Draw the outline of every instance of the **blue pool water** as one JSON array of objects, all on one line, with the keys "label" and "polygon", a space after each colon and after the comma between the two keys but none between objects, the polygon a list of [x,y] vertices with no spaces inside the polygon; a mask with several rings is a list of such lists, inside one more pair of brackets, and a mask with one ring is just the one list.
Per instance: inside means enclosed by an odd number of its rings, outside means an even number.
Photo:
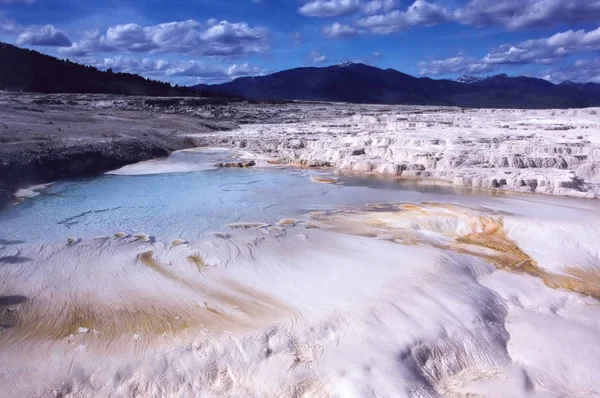
[{"label": "blue pool water", "polygon": [[[482,193],[458,194],[450,187],[426,187],[397,182],[389,179],[341,178],[341,184],[327,184],[312,182],[311,175],[324,172],[298,169],[203,169],[191,172],[165,173],[161,174],[131,175],[105,175],[91,179],[57,182],[45,190],[43,194],[26,200],[20,204],[0,210],[0,240],[53,241],[72,236],[83,238],[112,235],[116,232],[145,233],[165,241],[171,239],[195,239],[208,232],[223,230],[229,222],[275,222],[286,217],[301,217],[311,211],[346,206],[357,206],[375,202],[417,203],[429,201],[498,207],[517,201],[512,207],[529,206],[533,211],[540,206],[531,205],[532,194],[521,198],[496,198]],[[551,215],[553,206],[546,203],[564,204],[564,199],[545,197],[545,211]],[[198,157],[207,156],[199,152],[193,161],[197,163]]]},{"label": "blue pool water", "polygon": [[194,172],[131,176],[107,175],[88,180],[59,182],[46,189],[43,194],[26,200],[22,203],[0,211],[1,239],[39,241],[59,239],[69,236],[90,237],[109,235],[119,231],[130,233],[147,233],[161,239],[183,238],[192,239],[207,232],[224,229],[225,224],[236,222],[274,222],[285,217],[298,217],[310,211],[338,206],[357,205],[375,201],[391,201],[414,202],[430,199],[431,194],[408,190],[381,189],[357,185],[350,186],[316,183],[310,180],[310,172],[302,170],[217,169]]}]

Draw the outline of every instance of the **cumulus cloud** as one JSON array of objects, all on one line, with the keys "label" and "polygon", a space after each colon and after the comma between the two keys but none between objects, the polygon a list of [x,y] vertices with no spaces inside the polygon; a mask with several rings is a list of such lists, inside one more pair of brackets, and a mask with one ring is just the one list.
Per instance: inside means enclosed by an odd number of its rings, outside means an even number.
[{"label": "cumulus cloud", "polygon": [[324,27],[322,31],[327,36],[331,38],[335,38],[348,37],[353,36],[359,33],[359,30],[349,25],[341,24],[336,22],[331,25]]},{"label": "cumulus cloud", "polygon": [[13,20],[0,20],[0,33],[9,33],[9,34],[18,32],[23,30],[24,29]]},{"label": "cumulus cloud", "polygon": [[392,2],[384,6],[382,2],[373,1],[359,5],[357,9],[368,15],[363,15],[355,24],[375,34],[388,34],[418,26],[429,26],[444,22],[454,22],[466,25],[477,26],[502,26],[512,29],[518,29],[553,26],[562,23],[575,24],[585,22],[591,22],[600,20],[600,0],[507,0],[503,1],[491,0],[472,0],[461,6],[452,8],[444,6],[444,2],[438,1],[416,0],[405,10],[398,9]]},{"label": "cumulus cloud", "polygon": [[39,26],[35,25],[27,26],[19,25],[15,20],[0,20],[0,33],[13,35],[17,35],[16,44],[21,45],[48,46],[63,47],[67,47],[71,45],[71,41],[65,33],[57,29],[52,25]]},{"label": "cumulus cloud", "polygon": [[404,12],[397,10],[385,14],[381,14],[359,19],[356,24],[359,26],[367,29],[372,33],[386,35],[398,31],[407,29],[409,26],[406,21]]},{"label": "cumulus cloud", "polygon": [[135,24],[123,24],[109,27],[105,33],[94,31],[86,32],[83,38],[69,47],[59,50],[65,54],[81,56],[89,53],[106,52],[117,52],[138,53],[142,52],[159,53],[176,53],[215,56],[223,56],[262,53],[268,49],[268,30],[261,27],[250,27],[246,22],[234,22],[209,20],[204,23],[192,20],[177,22],[171,22],[150,26],[142,26]]},{"label": "cumulus cloud", "polygon": [[56,47],[68,47],[72,45],[71,41],[66,34],[55,28],[53,25],[37,26],[30,27],[18,35],[16,42],[19,45],[53,46]]},{"label": "cumulus cloud", "polygon": [[382,12],[386,12],[390,11],[396,7],[398,3],[396,0],[372,0],[362,4],[360,10],[365,14],[374,14]]},{"label": "cumulus cloud", "polygon": [[490,0],[472,0],[462,8],[454,10],[453,15],[454,19],[465,24],[481,26],[488,25],[503,25],[509,28],[515,29],[556,25],[560,23],[577,23],[589,21],[598,21],[600,17],[600,0],[508,0],[504,1]]},{"label": "cumulus cloud", "polygon": [[476,59],[459,55],[451,58],[422,62],[418,65],[422,68],[421,74],[434,75],[449,73],[479,73],[492,71],[501,65],[546,64],[552,64],[570,54],[581,52],[590,52],[600,50],[600,28],[590,31],[579,30],[575,31],[570,30],[556,34],[546,38],[529,40],[516,44],[505,44],[493,50],[481,59]]},{"label": "cumulus cloud", "polygon": [[170,76],[178,76],[201,77],[207,79],[233,79],[246,76],[255,76],[264,74],[264,71],[261,67],[249,65],[248,63],[238,64],[234,64],[228,67],[224,67],[219,65],[210,65],[197,61],[188,61],[169,69],[167,69],[166,74]]},{"label": "cumulus cloud", "polygon": [[261,75],[265,73],[264,69],[258,66],[254,66],[247,63],[229,65],[211,64],[196,60],[171,62],[164,60],[155,60],[147,58],[140,59],[131,57],[117,56],[98,59],[88,57],[77,59],[82,63],[93,66],[99,69],[104,70],[110,69],[116,72],[122,72],[140,74],[167,79],[170,77],[196,77],[205,82],[211,82],[231,80],[240,77]]},{"label": "cumulus cloud", "polygon": [[311,0],[299,8],[299,12],[305,16],[314,17],[332,17],[346,15],[354,13],[359,10],[361,4],[360,0]]},{"label": "cumulus cloud", "polygon": [[386,12],[391,10],[398,5],[397,0],[316,0],[310,0],[300,7],[298,11],[302,14],[309,17],[320,17],[320,18],[341,16],[360,12],[364,14],[373,14],[381,12]]},{"label": "cumulus cloud", "polygon": [[507,44],[500,47],[485,56],[484,61],[491,64],[514,64],[535,63],[548,64],[571,53],[589,51],[594,51],[600,49],[600,27],[595,30],[587,32],[583,30],[575,31],[571,30],[559,33],[547,38],[528,40],[516,45]]},{"label": "cumulus cloud", "polygon": [[384,35],[407,29],[413,26],[430,26],[448,20],[449,16],[449,11],[442,7],[428,2],[424,0],[416,0],[406,11],[394,10],[386,13],[363,17],[356,22],[358,26],[368,29],[371,33]]},{"label": "cumulus cloud", "polygon": [[460,55],[459,56],[443,59],[419,62],[418,65],[420,68],[419,75],[437,76],[450,73],[471,74],[485,73],[493,71],[497,66],[488,64],[484,62],[478,61],[472,58]]},{"label": "cumulus cloud", "polygon": [[600,84],[600,58],[594,58],[596,59],[584,60],[579,60],[567,67],[551,69],[542,77],[554,83],[560,83],[566,81],[573,81],[579,83],[586,83],[591,82]]},{"label": "cumulus cloud", "polygon": [[328,60],[327,56],[324,55],[317,51],[314,51],[309,54],[309,57],[312,62],[317,64],[326,63]]},{"label": "cumulus cloud", "polygon": [[140,74],[158,74],[165,71],[170,67],[170,62],[163,60],[152,60],[147,58],[141,59],[119,56],[100,59],[89,58],[77,59],[82,63],[93,66],[99,69],[104,70],[110,69],[116,72],[122,72]]}]

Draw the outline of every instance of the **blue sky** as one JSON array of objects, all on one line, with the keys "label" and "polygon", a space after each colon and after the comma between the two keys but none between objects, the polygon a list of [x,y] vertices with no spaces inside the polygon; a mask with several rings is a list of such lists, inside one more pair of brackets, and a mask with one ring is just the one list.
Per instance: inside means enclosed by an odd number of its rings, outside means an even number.
[{"label": "blue sky", "polygon": [[454,78],[464,74],[480,76],[502,73],[540,77],[556,82],[567,80],[600,82],[600,0],[265,0],[96,0],[0,0],[0,40],[103,69],[136,73],[149,77],[181,84],[218,83],[242,76],[266,74],[299,66],[323,66],[344,62],[361,62],[384,68],[393,68],[412,75],[439,78]]}]

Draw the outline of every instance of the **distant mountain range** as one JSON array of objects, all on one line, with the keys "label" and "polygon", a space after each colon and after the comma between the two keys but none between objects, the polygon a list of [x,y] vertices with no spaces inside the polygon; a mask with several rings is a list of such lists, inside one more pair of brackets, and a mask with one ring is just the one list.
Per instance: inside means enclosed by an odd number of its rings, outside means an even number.
[{"label": "distant mountain range", "polygon": [[230,95],[236,95],[254,99],[285,100],[283,99],[382,104],[446,105],[466,107],[505,108],[578,108],[592,106],[600,106],[600,85],[591,83],[583,84],[568,82],[557,85],[542,79],[521,76],[517,77],[510,77],[504,74],[486,78],[464,77],[457,81],[426,78],[417,78],[392,69],[382,69],[358,63],[347,63],[338,65],[320,68],[310,67],[291,69],[265,76],[239,78],[227,83],[212,85],[199,85],[191,88],[202,90],[211,90]]},{"label": "distant mountain range", "polygon": [[322,68],[308,67],[287,70],[265,76],[239,78],[223,84],[180,87],[148,79],[134,74],[105,72],[90,66],[85,66],[0,42],[0,90],[48,93],[104,93],[134,95],[163,96],[242,97],[263,100],[294,100],[327,101],[380,104],[444,105],[465,107],[502,108],[558,108],[600,106],[600,85],[592,83],[581,84],[567,81],[557,85],[545,80],[521,76],[512,78],[504,74],[483,78],[464,76],[456,80],[438,80],[427,78],[417,78],[392,69],[382,69],[358,63],[347,63]]},{"label": "distant mountain range", "polygon": [[195,92],[185,87],[174,87],[167,83],[152,80],[133,74],[100,71],[94,67],[80,65],[66,60],[62,60],[33,51],[21,48],[0,42],[0,90],[48,93],[103,93],[133,95],[164,96],[188,96],[192,95],[213,96],[221,95],[209,92]]}]

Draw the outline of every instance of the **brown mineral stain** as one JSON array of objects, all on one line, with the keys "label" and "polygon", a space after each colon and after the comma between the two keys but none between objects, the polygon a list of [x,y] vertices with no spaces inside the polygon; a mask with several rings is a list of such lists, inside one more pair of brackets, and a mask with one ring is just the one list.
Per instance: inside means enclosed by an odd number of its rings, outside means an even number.
[{"label": "brown mineral stain", "polygon": [[190,262],[198,267],[199,271],[203,271],[201,270],[206,267],[206,265],[202,257],[199,253],[195,253],[187,257],[187,258]]},{"label": "brown mineral stain", "polygon": [[333,184],[337,183],[339,180],[336,178],[329,177],[315,176],[311,176],[311,180],[314,182],[320,183]]},{"label": "brown mineral stain", "polygon": [[144,264],[154,271],[159,273],[164,276],[170,279],[176,280],[178,278],[170,272],[166,270],[154,259],[153,254],[154,256],[154,251],[150,250],[151,251],[144,252],[138,255],[138,259]]},{"label": "brown mineral stain", "polygon": [[[531,275],[539,278],[550,288],[568,290],[600,299],[600,271],[571,267],[566,269],[564,274],[551,273],[542,268],[526,253],[517,246],[505,233],[503,220],[498,217],[481,215],[469,209],[454,205],[428,203],[424,205],[405,204],[397,205],[372,205],[360,210],[347,210],[331,214],[323,212],[310,214],[324,225],[324,228],[338,232],[361,236],[383,238],[403,244],[423,244],[446,250],[467,254],[483,258],[497,268],[510,272]],[[390,225],[389,221],[399,217],[417,220],[422,216],[451,219],[462,219],[473,232],[460,236],[449,230],[432,231],[442,233],[455,242],[451,245],[424,240],[418,237],[418,233],[422,228],[418,222],[411,227],[404,228]],[[401,211],[389,210],[392,206]]]},{"label": "brown mineral stain", "polygon": [[232,229],[237,229],[244,228],[242,229],[261,228],[269,226],[267,225],[269,224],[258,222],[241,222],[237,223],[227,224],[227,228],[228,227]]},{"label": "brown mineral stain", "polygon": [[311,222],[306,222],[303,224],[306,229],[319,229],[320,227],[317,223]]},{"label": "brown mineral stain", "polygon": [[281,219],[277,224],[278,226],[285,227],[292,227],[297,225],[298,221],[299,220],[291,219]]}]

